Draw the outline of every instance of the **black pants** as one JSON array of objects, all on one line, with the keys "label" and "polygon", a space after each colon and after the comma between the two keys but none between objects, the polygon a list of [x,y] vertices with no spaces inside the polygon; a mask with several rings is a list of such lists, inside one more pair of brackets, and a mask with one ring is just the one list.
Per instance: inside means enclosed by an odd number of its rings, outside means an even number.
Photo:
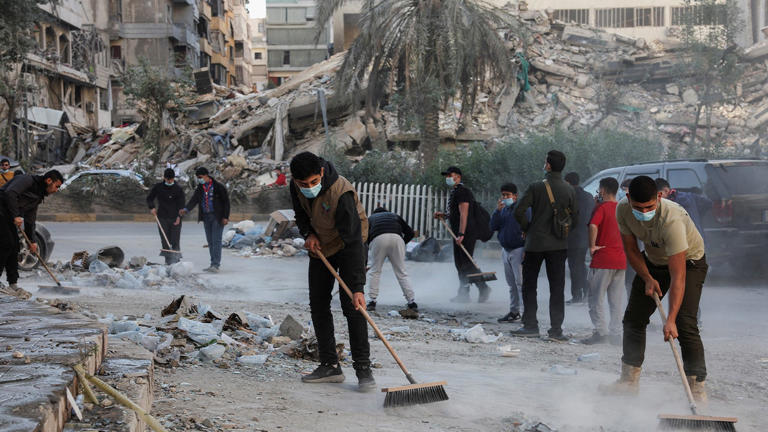
[{"label": "black pants", "polygon": [[[704,350],[697,323],[697,313],[704,283],[708,269],[706,258],[696,261],[688,261],[686,267],[685,291],[680,309],[676,321],[682,358],[686,375],[695,376],[701,381],[706,377],[706,368]],[[650,316],[656,312],[656,305],[653,299],[645,294],[645,284],[643,280],[636,276],[633,282],[630,298],[623,320],[623,354],[622,361],[630,366],[640,367],[644,360],[646,341],[646,330]],[[662,293],[666,295],[669,289],[671,280],[669,269],[665,266],[655,266],[646,260],[646,264],[652,277],[659,283]]]},{"label": "black pants", "polygon": [[567,252],[567,258],[571,281],[571,296],[574,301],[581,301],[586,299],[587,293],[587,275],[586,258],[587,248],[569,248]]},{"label": "black pants", "polygon": [[[459,275],[460,290],[464,290],[468,291],[469,287],[468,275],[478,273],[481,271],[472,262],[471,260],[458,244],[454,240],[453,245],[453,253],[455,266]],[[475,247],[477,240],[473,238],[469,238],[465,237],[462,242],[468,253],[473,256]],[[483,281],[475,282],[479,289],[487,288],[487,284]]]},{"label": "black pants", "polygon": [[[333,316],[331,312],[332,291],[336,280],[320,259],[310,257],[309,270],[309,296],[312,320],[317,338],[320,362],[334,364],[338,362],[334,332]],[[370,366],[370,350],[367,323],[362,314],[355,309],[349,297],[342,288],[339,293],[343,313],[347,320],[349,333],[350,347],[355,369]],[[364,286],[366,275],[358,270],[350,273],[350,268],[357,268],[349,263],[359,257],[350,257],[348,251],[342,250],[327,259],[351,289],[357,286]]]},{"label": "black pants", "polygon": [[[171,245],[166,242],[162,232],[158,226],[158,230],[161,240],[162,249],[166,249],[180,251],[180,235],[182,222],[180,221],[178,225],[174,225],[176,218],[159,218],[160,224]],[[180,261],[181,257],[181,253],[161,252],[161,256],[165,257],[166,264],[172,264]]]},{"label": "black pants", "polygon": [[567,250],[558,250],[554,251],[536,252],[526,251],[523,261],[523,286],[522,290],[524,310],[522,321],[526,329],[538,329],[537,312],[538,307],[537,298],[537,282],[542,263],[546,261],[546,271],[550,289],[550,298],[549,303],[551,327],[550,334],[557,334],[562,332],[562,324],[564,320],[564,297],[565,275],[565,263],[567,256]]},{"label": "black pants", "polygon": [[19,233],[18,235],[17,227],[13,224],[13,220],[3,215],[0,215],[0,276],[5,269],[8,284],[13,284],[17,283],[19,277],[18,268],[18,260],[20,248]]}]

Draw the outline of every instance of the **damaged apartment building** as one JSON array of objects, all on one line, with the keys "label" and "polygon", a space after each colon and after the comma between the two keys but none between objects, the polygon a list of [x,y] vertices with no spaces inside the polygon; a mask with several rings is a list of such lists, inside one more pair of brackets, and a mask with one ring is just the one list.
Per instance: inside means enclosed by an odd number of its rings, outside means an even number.
[{"label": "damaged apartment building", "polygon": [[33,30],[36,47],[27,56],[22,69],[22,78],[26,92],[23,103],[18,107],[16,129],[19,143],[24,147],[17,149],[17,153],[43,161],[53,162],[61,158],[66,151],[72,137],[84,130],[92,130],[111,126],[110,65],[107,34],[99,29],[99,18],[97,13],[101,2],[97,0],[63,0],[39,5],[44,14]]}]

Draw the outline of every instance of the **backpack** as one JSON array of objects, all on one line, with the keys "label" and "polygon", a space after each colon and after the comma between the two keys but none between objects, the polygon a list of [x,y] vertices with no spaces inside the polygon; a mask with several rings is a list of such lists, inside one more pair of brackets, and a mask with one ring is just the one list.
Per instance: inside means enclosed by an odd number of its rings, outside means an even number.
[{"label": "backpack", "polygon": [[470,214],[471,218],[471,227],[473,228],[473,232],[480,241],[486,242],[492,238],[494,232],[490,229],[490,214],[484,209],[480,203],[476,201],[473,201]]},{"label": "backpack", "polygon": [[564,211],[559,211],[550,184],[544,179],[544,183],[553,211],[553,232],[556,238],[561,239],[566,239],[568,236],[573,224],[572,217],[570,210],[566,208]]}]

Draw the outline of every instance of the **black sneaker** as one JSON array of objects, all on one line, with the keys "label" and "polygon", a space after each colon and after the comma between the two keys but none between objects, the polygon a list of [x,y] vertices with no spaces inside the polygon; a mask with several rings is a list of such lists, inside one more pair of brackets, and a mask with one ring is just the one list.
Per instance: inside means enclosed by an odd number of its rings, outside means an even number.
[{"label": "black sneaker", "polygon": [[311,374],[303,376],[301,379],[303,383],[342,383],[345,379],[343,372],[339,364],[329,364],[323,363],[315,369]]},{"label": "black sneaker", "polygon": [[567,342],[569,341],[569,337],[565,335],[562,331],[556,332],[550,332],[552,331],[548,332],[548,340],[550,340],[558,342]]},{"label": "black sneaker", "polygon": [[521,327],[521,328],[510,332],[510,335],[514,336],[532,338],[536,338],[540,337],[539,328],[531,328]]},{"label": "black sneaker", "polygon": [[366,306],[366,310],[372,312],[376,310],[376,301],[369,301],[367,305]]},{"label": "black sneaker", "polygon": [[496,320],[500,323],[512,323],[520,320],[522,316],[518,313],[509,312],[503,317]]},{"label": "black sneaker", "polygon": [[608,336],[602,335],[596,332],[592,332],[594,333],[588,338],[580,340],[579,342],[586,345],[604,344],[608,342]]},{"label": "black sneaker", "polygon": [[376,383],[373,377],[371,367],[367,366],[365,367],[356,368],[356,375],[358,379],[358,386],[359,390],[364,391],[370,390],[376,387]]},{"label": "black sneaker", "polygon": [[407,308],[414,311],[418,311],[418,306],[416,302],[411,302],[407,304]]}]

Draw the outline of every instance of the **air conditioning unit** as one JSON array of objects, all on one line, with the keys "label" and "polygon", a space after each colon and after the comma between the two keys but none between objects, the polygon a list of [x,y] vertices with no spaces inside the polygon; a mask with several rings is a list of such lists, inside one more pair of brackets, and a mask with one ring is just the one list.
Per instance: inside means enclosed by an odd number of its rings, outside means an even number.
[{"label": "air conditioning unit", "polygon": [[93,102],[86,102],[85,106],[86,110],[86,112],[91,113],[95,112],[95,103]]}]

